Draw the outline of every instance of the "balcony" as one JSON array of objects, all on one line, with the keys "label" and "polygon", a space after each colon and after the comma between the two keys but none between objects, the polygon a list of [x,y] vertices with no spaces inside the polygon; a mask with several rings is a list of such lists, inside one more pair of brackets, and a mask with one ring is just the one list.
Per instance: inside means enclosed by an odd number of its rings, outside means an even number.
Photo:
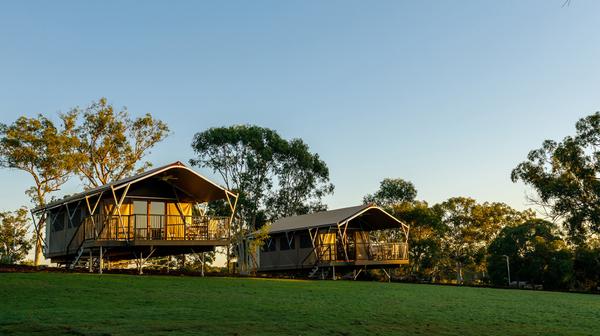
[{"label": "balcony", "polygon": [[85,219],[78,233],[80,239],[73,240],[115,240],[119,241],[140,240],[207,241],[229,240],[229,217],[165,215],[106,215],[98,214]]},{"label": "balcony", "polygon": [[[387,243],[369,242],[371,243],[351,243],[346,245],[346,252],[344,251],[344,246],[338,243],[324,244],[320,244],[316,246],[316,250],[318,258],[321,262],[331,262],[335,261],[344,262],[359,262],[363,261],[384,262],[404,260],[408,260],[407,247],[406,243],[385,242]],[[349,259],[346,260],[346,253]]]}]

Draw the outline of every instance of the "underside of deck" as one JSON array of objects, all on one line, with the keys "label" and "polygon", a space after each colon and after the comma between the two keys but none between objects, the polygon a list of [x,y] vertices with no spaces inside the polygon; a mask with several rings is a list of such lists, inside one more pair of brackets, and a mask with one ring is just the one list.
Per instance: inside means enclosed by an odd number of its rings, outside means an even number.
[{"label": "underside of deck", "polygon": [[[227,245],[227,242],[222,240],[198,240],[194,241],[184,240],[133,240],[129,241],[119,240],[91,240],[85,242],[82,246],[83,250],[83,254],[89,254],[98,255],[102,247],[103,256],[109,260],[115,261],[136,259],[142,257],[159,257],[184,254],[208,252],[214,251],[215,247]],[[68,253],[56,253],[48,256],[53,263],[70,263],[79,251],[71,251]]]}]

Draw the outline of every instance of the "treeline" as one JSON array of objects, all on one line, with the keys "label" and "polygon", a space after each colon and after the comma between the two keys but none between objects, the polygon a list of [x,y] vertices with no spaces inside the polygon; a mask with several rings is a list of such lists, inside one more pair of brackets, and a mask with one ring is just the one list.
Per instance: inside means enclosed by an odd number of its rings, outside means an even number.
[{"label": "treeline", "polygon": [[400,276],[417,281],[470,283],[503,286],[509,285],[548,289],[600,291],[600,114],[596,113],[577,121],[575,135],[566,137],[560,142],[549,140],[544,141],[542,147],[529,153],[526,160],[516,166],[511,175],[513,182],[522,181],[537,193],[528,200],[543,210],[544,219],[537,218],[533,210],[518,211],[502,203],[479,203],[472,199],[464,197],[451,198],[444,202],[430,206],[427,202],[416,200],[416,190],[412,183],[399,179],[385,179],[376,193],[365,197],[364,202],[375,202],[383,206],[391,213],[411,226],[409,238],[410,267],[399,271]]},{"label": "treeline", "polygon": [[[562,238],[560,226],[538,218],[532,210],[518,211],[503,203],[493,202],[479,203],[473,199],[465,197],[455,197],[431,206],[427,202],[417,200],[405,194],[416,195],[416,191],[411,183],[400,179],[386,179],[381,184],[380,194],[384,194],[383,190],[388,190],[387,200],[371,195],[365,197],[365,202],[375,201],[396,217],[410,225],[409,244],[410,264],[405,268],[398,269],[397,276],[409,281],[440,283],[475,284],[507,287],[512,281],[512,286],[551,289],[596,290],[600,273],[600,250],[590,247],[580,248],[571,246]],[[398,191],[398,201],[390,194],[392,190]]]}]

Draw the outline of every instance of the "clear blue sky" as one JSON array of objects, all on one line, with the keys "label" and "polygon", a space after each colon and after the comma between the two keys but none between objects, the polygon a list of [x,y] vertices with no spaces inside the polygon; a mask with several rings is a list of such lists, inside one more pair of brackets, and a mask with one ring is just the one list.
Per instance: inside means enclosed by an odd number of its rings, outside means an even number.
[{"label": "clear blue sky", "polygon": [[[400,177],[414,182],[421,198],[434,204],[453,196],[469,196],[481,201],[503,201],[519,209],[526,207],[523,185],[510,182],[510,170],[546,138],[559,139],[573,132],[576,119],[600,109],[600,1],[572,0],[568,7],[561,7],[563,0],[523,1],[476,1],[253,1],[200,3],[192,2],[13,2],[0,4],[0,122],[10,123],[20,115],[55,114],[105,96],[116,106],[126,105],[134,115],[149,112],[171,125],[173,135],[155,148],[149,158],[156,166],[177,160],[188,161],[192,154],[190,143],[194,133],[213,126],[249,123],[277,129],[283,137],[302,137],[329,165],[336,193],[326,200],[331,208],[358,204],[364,194],[373,192],[384,177]],[[23,191],[32,181],[25,173],[0,170],[0,211],[29,204]],[[73,182],[61,193],[75,193],[81,186]]]}]

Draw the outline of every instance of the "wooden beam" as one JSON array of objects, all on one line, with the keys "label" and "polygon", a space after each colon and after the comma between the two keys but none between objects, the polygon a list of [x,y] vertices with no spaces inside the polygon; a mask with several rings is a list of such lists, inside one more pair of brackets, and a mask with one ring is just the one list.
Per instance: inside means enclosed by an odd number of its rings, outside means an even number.
[{"label": "wooden beam", "polygon": [[41,229],[41,223],[46,221],[47,217],[47,210],[44,210],[40,216],[38,220],[36,225],[36,221],[35,216],[33,211],[30,211],[30,212],[34,226],[36,233],[37,236],[35,237],[36,241],[38,239],[42,242],[43,246],[47,244],[45,239],[44,238],[41,234],[40,227]]},{"label": "wooden beam", "polygon": [[[115,193],[115,189],[111,184],[111,188],[116,207],[118,209],[116,209],[118,214],[119,222],[124,233],[126,231],[125,230],[120,209],[123,202],[125,198],[131,184],[130,182],[129,184],[127,184],[125,189],[122,194],[120,200],[117,200],[116,191]],[[126,233],[127,240],[129,240],[129,232]],[[112,214],[114,214],[114,210],[113,208]]]},{"label": "wooden beam", "polygon": [[94,237],[98,239],[98,232],[97,225],[95,221],[94,216],[96,210],[100,202],[101,198],[103,194],[103,190],[98,196],[98,197],[93,207],[90,206],[90,204],[89,199],[93,196],[86,196],[85,199],[90,217],[92,222],[92,225],[94,229]]}]

